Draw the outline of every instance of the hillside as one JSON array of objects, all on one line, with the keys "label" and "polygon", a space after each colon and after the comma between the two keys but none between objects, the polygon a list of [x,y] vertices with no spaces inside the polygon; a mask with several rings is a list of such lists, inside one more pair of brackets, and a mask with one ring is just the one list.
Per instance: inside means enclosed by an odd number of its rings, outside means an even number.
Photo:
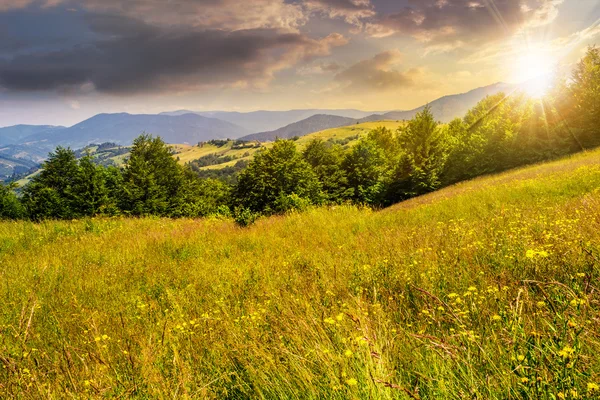
[{"label": "hillside", "polygon": [[319,114],[310,117],[301,121],[294,123],[273,131],[256,133],[242,137],[240,140],[251,141],[273,141],[278,138],[283,139],[289,139],[295,137],[300,137],[312,133],[333,128],[350,125],[356,122],[355,119],[330,115]]},{"label": "hillside", "polygon": [[195,143],[212,139],[237,138],[248,133],[244,128],[217,119],[204,117],[194,114],[187,114],[175,116],[159,115],[135,115],[124,113],[118,114],[100,114],[71,127],[58,130],[46,131],[34,134],[25,138],[26,141],[40,143],[53,147],[59,145],[69,146],[73,148],[80,148],[92,143],[112,142],[123,145],[131,144],[134,138],[143,133],[159,134],[166,141],[170,143]]},{"label": "hillside", "polygon": [[115,397],[119,396],[225,398],[489,398],[551,398],[559,393],[580,393],[594,399],[594,384],[600,380],[599,292],[596,288],[600,262],[600,154],[598,150],[565,159],[466,182],[379,212],[349,207],[324,208],[261,220],[251,228],[241,229],[229,220],[105,219],[44,223],[2,222],[0,228],[2,274],[0,320],[3,342],[0,397]]},{"label": "hillside", "polygon": [[[449,122],[453,119],[463,117],[467,111],[476,105],[480,101],[486,97],[501,92],[511,93],[516,86],[502,83],[492,85],[475,89],[465,93],[445,96],[429,103],[433,113],[438,121],[445,122]],[[406,111],[394,111],[378,115],[377,114],[366,117],[360,120],[362,122],[382,120],[408,120],[412,118],[425,107],[425,105],[415,109]]]},{"label": "hillside", "polygon": [[[175,156],[183,163],[193,161],[203,157],[217,155],[224,159],[228,157],[234,158],[230,161],[224,161],[220,163],[204,167],[202,169],[219,169],[232,166],[241,160],[251,160],[255,152],[262,148],[268,148],[272,147],[272,142],[263,143],[249,142],[246,144],[235,144],[233,140],[219,147],[209,144],[205,144],[201,147],[188,145],[174,145],[176,152]],[[295,142],[301,151],[312,139],[319,139],[334,142],[346,146],[350,146],[373,129],[383,126],[393,130],[398,128],[403,122],[391,121],[377,121],[338,127],[315,132],[301,137]]]},{"label": "hillside", "polygon": [[40,125],[14,125],[16,126],[4,127],[0,127],[0,145],[14,144],[21,143],[26,137],[42,132],[56,131],[57,130],[63,129],[65,128],[60,126]]}]

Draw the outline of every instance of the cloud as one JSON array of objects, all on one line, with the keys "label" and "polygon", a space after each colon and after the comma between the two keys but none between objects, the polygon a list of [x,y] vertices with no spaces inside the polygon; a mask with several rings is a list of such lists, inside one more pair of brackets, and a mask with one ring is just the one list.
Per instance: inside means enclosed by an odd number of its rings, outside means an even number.
[{"label": "cloud", "polygon": [[418,78],[422,75],[422,71],[418,69],[411,69],[407,71],[400,71],[393,68],[401,62],[401,53],[395,49],[378,54],[371,59],[363,60],[336,74],[335,81],[352,90],[370,91],[395,90],[415,85]]},{"label": "cloud", "polygon": [[344,68],[336,62],[321,62],[314,64],[306,65],[298,68],[297,73],[300,75],[317,75],[337,73]]},{"label": "cloud", "polygon": [[35,6],[46,8],[57,6],[69,7],[73,11],[83,11],[115,14],[141,20],[147,23],[167,26],[184,25],[209,29],[217,29],[234,30],[268,28],[295,30],[306,22],[306,16],[301,5],[280,0],[170,0],[41,0],[0,0],[0,11]]},{"label": "cloud", "polygon": [[141,21],[125,17],[95,14],[86,16],[90,28],[100,37],[96,41],[51,51],[40,50],[15,56],[7,60],[0,59],[0,87],[13,91],[87,90],[91,87],[100,92],[116,94],[155,91],[187,91],[207,87],[236,86],[265,86],[276,72],[294,65],[299,62],[329,55],[332,48],[346,44],[347,40],[342,35],[334,33],[322,39],[312,39],[302,34],[279,29],[269,28],[229,31],[210,29],[184,29],[153,26]]},{"label": "cloud", "polygon": [[564,0],[409,0],[409,5],[399,12],[382,16],[374,22],[368,24],[367,29],[372,36],[379,37],[389,36],[395,33],[408,34],[420,41],[441,50],[450,50],[470,44],[479,44],[489,42],[515,33],[525,28],[543,25],[552,21],[557,15],[559,6]]},{"label": "cloud", "polygon": [[330,18],[341,18],[351,24],[358,26],[362,26],[365,19],[368,19],[376,15],[374,7],[369,0],[304,0],[304,5],[310,12],[317,13],[328,16]]}]

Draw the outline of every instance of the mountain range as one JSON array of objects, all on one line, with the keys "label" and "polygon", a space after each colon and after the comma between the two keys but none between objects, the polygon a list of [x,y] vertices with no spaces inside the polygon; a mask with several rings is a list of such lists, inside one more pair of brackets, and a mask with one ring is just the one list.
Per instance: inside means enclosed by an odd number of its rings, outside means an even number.
[{"label": "mountain range", "polygon": [[[413,118],[416,114],[424,109],[426,104],[413,110],[401,111],[393,111],[380,114],[373,114],[356,119],[331,115],[319,114],[274,130],[244,136],[239,140],[254,141],[271,141],[277,138],[288,139],[297,136],[303,136],[318,131],[360,123],[390,120],[408,120]],[[502,83],[475,89],[466,93],[446,96],[436,100],[428,104],[437,120],[446,123],[455,118],[464,116],[468,110],[475,106],[478,102],[487,96],[503,91],[510,92],[514,90],[515,86]]]},{"label": "mountain range", "polygon": [[186,110],[182,110],[162,113],[162,115],[180,115],[190,113],[194,113],[206,117],[215,118],[241,126],[247,129],[252,133],[273,131],[290,124],[304,120],[318,114],[327,115],[357,119],[363,118],[373,114],[378,114],[382,112],[373,112],[350,109],[333,110],[327,109],[304,109],[300,110],[278,111],[257,111],[244,113],[238,112],[217,111],[201,112],[197,112]]},{"label": "mountain range", "polygon": [[[127,113],[99,114],[70,127],[42,125],[22,125],[0,128],[0,174],[5,177],[18,167],[25,168],[44,159],[47,153],[59,145],[76,149],[95,143],[111,142],[122,145],[130,145],[134,138],[144,132],[161,136],[168,143],[184,143],[193,144],[214,139],[232,139],[270,141],[279,138],[289,138],[306,135],[314,132],[363,122],[389,120],[403,120],[411,118],[426,106],[411,110],[383,112],[371,112],[351,109],[335,110],[312,109],[283,111],[264,111],[246,112],[210,111],[196,112],[183,110],[153,114],[132,115]],[[508,92],[515,90],[514,86],[501,83],[475,89],[466,93],[446,96],[429,103],[436,118],[442,122],[447,122],[457,117],[461,117],[484,97],[503,91]]]}]

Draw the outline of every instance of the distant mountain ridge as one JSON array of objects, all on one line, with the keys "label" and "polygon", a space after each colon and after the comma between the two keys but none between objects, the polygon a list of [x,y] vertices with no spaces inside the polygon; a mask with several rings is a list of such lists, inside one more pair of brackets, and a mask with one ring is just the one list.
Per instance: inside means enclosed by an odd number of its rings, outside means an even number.
[{"label": "distant mountain ridge", "polygon": [[[446,123],[458,117],[462,117],[481,100],[488,96],[496,94],[500,92],[511,92],[517,88],[517,86],[503,83],[496,83],[496,84],[474,89],[468,92],[464,93],[445,96],[433,101],[428,104],[431,108],[433,114],[438,121]],[[424,109],[426,105],[411,110],[403,111],[393,111],[382,114],[374,114],[361,119],[360,122],[366,122],[382,120],[405,120],[412,119],[416,114]]]},{"label": "distant mountain ridge", "polygon": [[[424,109],[425,105],[415,109],[406,111],[394,111],[381,114],[374,114],[358,119],[319,114],[275,130],[248,135],[239,139],[249,141],[255,140],[262,141],[272,141],[278,138],[287,139],[296,136],[302,136],[323,130],[360,123],[390,120],[408,120],[413,118],[416,114]],[[448,122],[455,118],[464,116],[466,112],[487,96],[503,91],[512,91],[515,87],[507,84],[500,83],[475,89],[466,93],[446,96],[429,103],[435,118],[441,122]]]},{"label": "distant mountain ridge", "polygon": [[288,139],[296,136],[300,137],[311,133],[327,129],[349,125],[355,123],[356,119],[331,115],[318,114],[310,117],[301,121],[293,123],[279,129],[272,131],[257,133],[245,136],[238,140],[253,141],[253,140],[264,141],[272,141],[278,138],[283,139]]},{"label": "distant mountain ridge", "polygon": [[60,145],[69,146],[75,148],[83,147],[91,143],[113,142],[119,144],[130,144],[135,138],[144,132],[161,136],[168,143],[195,143],[209,140],[230,138],[235,139],[247,134],[248,130],[231,123],[217,119],[204,117],[196,114],[184,114],[175,116],[163,115],[117,113],[119,114],[99,114],[71,127],[55,130],[38,132],[23,139],[25,140],[53,146]]},{"label": "distant mountain ridge", "polygon": [[22,142],[23,139],[34,134],[47,131],[54,131],[66,128],[61,126],[43,125],[16,125],[14,126],[4,127],[0,128],[0,145],[15,144]]},{"label": "distant mountain ridge", "polygon": [[197,112],[184,110],[162,113],[162,115],[180,115],[186,113],[193,113],[207,117],[215,118],[242,126],[250,131],[249,133],[254,133],[272,131],[303,120],[313,116],[321,114],[356,119],[363,118],[380,112],[372,112],[353,109],[341,109],[337,110],[321,109],[297,109],[299,110],[279,111],[265,111],[265,110],[250,112],[233,112],[219,111]]}]

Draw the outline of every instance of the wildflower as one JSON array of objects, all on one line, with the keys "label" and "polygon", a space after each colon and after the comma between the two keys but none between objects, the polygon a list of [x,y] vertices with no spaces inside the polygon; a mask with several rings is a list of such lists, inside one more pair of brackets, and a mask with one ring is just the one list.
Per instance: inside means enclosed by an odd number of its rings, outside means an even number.
[{"label": "wildflower", "polygon": [[546,305],[547,304],[543,301],[538,301],[537,303],[537,307],[542,308],[544,308]]},{"label": "wildflower", "polygon": [[356,383],[358,383],[356,379],[352,378],[351,378],[347,380],[346,379],[346,383],[350,386],[354,386],[358,384]]},{"label": "wildflower", "polygon": [[518,355],[517,358],[518,361],[522,361],[526,358],[522,355]]},{"label": "wildflower", "polygon": [[522,377],[521,379],[521,383],[523,383],[524,384],[529,382],[529,379],[526,377]]},{"label": "wildflower", "polygon": [[492,316],[492,320],[495,321],[501,321],[502,319],[502,317],[501,316],[496,314],[497,315]]},{"label": "wildflower", "polygon": [[468,289],[468,291],[472,292],[476,292],[477,290],[477,288],[473,286],[470,286]]},{"label": "wildflower", "polygon": [[334,325],[336,323],[334,319],[329,317],[325,319],[324,322],[330,324]]},{"label": "wildflower", "polygon": [[342,321],[344,317],[344,314],[342,313],[338,314],[336,317],[337,321]]},{"label": "wildflower", "polygon": [[583,299],[574,299],[570,301],[570,305],[573,307],[577,307],[577,306],[585,304],[585,300]]},{"label": "wildflower", "polygon": [[587,384],[587,388],[588,392],[593,392],[598,391],[600,390],[600,386],[599,385],[595,383],[590,382]]},{"label": "wildflower", "polygon": [[346,357],[351,357],[353,356],[353,352],[352,351],[348,349],[349,350],[346,350],[344,354],[345,354]]},{"label": "wildflower", "polygon": [[564,393],[562,392],[558,392],[556,397],[559,399],[564,399],[566,398]]},{"label": "wildflower", "polygon": [[558,355],[564,358],[567,358],[571,356],[575,351],[575,349],[571,347],[567,346],[566,345],[563,349],[558,352]]},{"label": "wildflower", "polygon": [[454,298],[460,296],[456,293],[451,293],[447,296],[450,298]]}]

